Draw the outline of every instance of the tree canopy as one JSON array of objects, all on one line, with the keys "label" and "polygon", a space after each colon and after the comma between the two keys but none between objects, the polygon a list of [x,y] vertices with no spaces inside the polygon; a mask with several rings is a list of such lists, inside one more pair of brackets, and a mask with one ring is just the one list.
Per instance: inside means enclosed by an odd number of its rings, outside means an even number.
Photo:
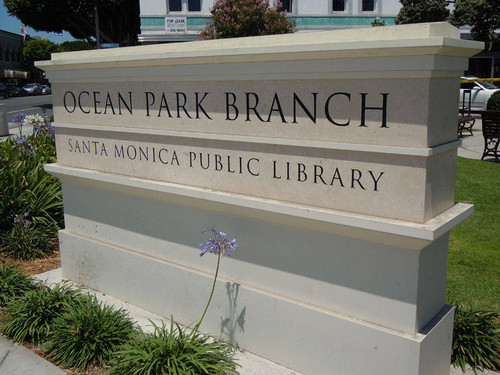
[{"label": "tree canopy", "polygon": [[42,39],[31,39],[24,42],[23,53],[23,60],[27,63],[31,63],[35,61],[46,60],[50,60],[51,54],[56,51],[57,45],[52,42],[48,40]]},{"label": "tree canopy", "polygon": [[228,38],[289,33],[294,32],[295,23],[283,12],[277,8],[270,7],[269,0],[216,0],[211,11],[211,21],[199,35],[200,39]]},{"label": "tree canopy", "polygon": [[57,46],[56,52],[67,52],[84,50],[88,50],[95,49],[96,47],[95,43],[88,42],[88,41],[81,40],[78,40],[74,41],[67,41],[62,43]]},{"label": "tree canopy", "polygon": [[471,34],[473,39],[485,42],[487,45],[487,49],[491,49],[492,45],[500,38],[495,32],[496,29],[500,28],[500,0],[457,0],[455,4],[455,9],[451,18],[451,23],[456,26],[463,26],[467,25],[471,26]]},{"label": "tree canopy", "polygon": [[103,41],[110,42],[117,42],[123,45],[135,44],[140,27],[139,20],[139,0],[67,0],[63,1],[57,0],[3,0],[9,14],[16,17],[26,25],[38,31],[57,32],[67,31],[76,39],[88,39],[95,36],[94,6],[98,7],[100,34]]},{"label": "tree canopy", "polygon": [[447,8],[447,2],[444,0],[400,0],[402,7],[395,21],[396,24],[407,24],[429,22],[438,22],[447,20],[451,12]]}]

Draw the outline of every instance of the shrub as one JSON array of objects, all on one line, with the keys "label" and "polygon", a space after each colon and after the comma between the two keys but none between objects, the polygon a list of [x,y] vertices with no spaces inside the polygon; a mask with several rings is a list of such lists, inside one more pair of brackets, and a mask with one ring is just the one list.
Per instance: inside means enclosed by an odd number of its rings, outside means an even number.
[{"label": "shrub", "polygon": [[52,288],[44,285],[40,285],[39,289],[26,292],[24,295],[8,304],[6,310],[6,322],[2,328],[5,334],[16,341],[21,342],[37,344],[45,341],[52,328],[54,319],[58,317],[71,305],[78,303],[78,291],[74,291],[67,287],[57,285]]},{"label": "shrub", "polygon": [[118,349],[112,362],[111,372],[115,374],[138,374],[161,375],[206,375],[223,374],[227,372],[236,373],[235,369],[237,365],[232,358],[233,348],[229,344],[219,341],[215,341],[208,337],[198,333],[192,334],[186,334],[177,324],[175,328],[172,320],[169,331],[163,323],[161,327],[154,325],[154,333],[150,334],[141,333],[130,342],[125,344]]},{"label": "shrub", "polygon": [[41,225],[46,227],[61,228],[63,215],[62,208],[62,194],[59,181],[46,173],[43,169],[43,165],[30,160],[20,160],[18,161],[1,161],[4,163],[0,172],[0,230],[10,230],[14,223],[15,214],[28,213],[35,225]]},{"label": "shrub", "polygon": [[35,287],[33,280],[17,267],[6,263],[0,264],[0,306],[5,306],[10,299],[20,296],[29,291],[34,289]]},{"label": "shrub", "polygon": [[76,40],[72,41],[67,41],[62,43],[57,46],[56,52],[67,52],[84,50],[88,50],[95,49],[96,47],[95,43],[84,40]]},{"label": "shrub", "polygon": [[382,20],[378,17],[376,17],[371,23],[372,27],[375,27],[386,26],[385,20]]},{"label": "shrub", "polygon": [[10,256],[15,259],[24,260],[32,260],[46,257],[55,249],[57,240],[54,236],[54,233],[42,227],[31,225],[31,222],[26,220],[23,222],[16,222],[10,231],[3,235],[2,242],[2,252]]},{"label": "shrub", "polygon": [[98,302],[95,296],[83,296],[80,304],[70,306],[62,315],[54,320],[51,333],[48,342],[43,346],[49,357],[65,367],[78,370],[86,370],[93,365],[102,365],[109,361],[116,347],[130,339],[134,331],[132,322],[125,311],[121,309],[117,310],[110,306]]},{"label": "shrub", "polygon": [[34,224],[40,224],[47,227],[61,228],[63,219],[62,210],[62,195],[60,185],[57,179],[47,174],[43,169],[43,164],[55,162],[56,158],[55,142],[53,129],[49,119],[38,115],[26,116],[18,113],[13,120],[22,125],[35,127],[33,135],[8,140],[0,143],[0,230],[10,230],[13,224],[14,214],[29,213]]},{"label": "shrub", "polygon": [[457,306],[454,325],[452,353],[452,364],[456,367],[460,366],[464,372],[467,364],[471,366],[476,374],[477,369],[481,370],[490,369],[498,371],[500,368],[500,328],[498,323],[499,316],[498,312],[480,311],[461,306]]},{"label": "shrub", "polygon": [[269,7],[269,0],[216,0],[211,11],[211,20],[199,34],[199,39],[216,39],[265,35],[292,33],[295,27],[295,23],[287,15],[276,8]]},{"label": "shrub", "polygon": [[487,110],[489,110],[500,111],[500,91],[497,91],[490,97],[487,103]]}]

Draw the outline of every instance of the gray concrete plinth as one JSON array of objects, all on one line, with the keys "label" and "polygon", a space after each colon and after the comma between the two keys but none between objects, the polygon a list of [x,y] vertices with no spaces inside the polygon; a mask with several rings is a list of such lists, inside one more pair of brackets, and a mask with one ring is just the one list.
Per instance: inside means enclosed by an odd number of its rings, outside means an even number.
[{"label": "gray concrete plinth", "polygon": [[6,112],[6,108],[5,104],[0,104],[0,136],[8,136],[9,134],[9,129]]}]

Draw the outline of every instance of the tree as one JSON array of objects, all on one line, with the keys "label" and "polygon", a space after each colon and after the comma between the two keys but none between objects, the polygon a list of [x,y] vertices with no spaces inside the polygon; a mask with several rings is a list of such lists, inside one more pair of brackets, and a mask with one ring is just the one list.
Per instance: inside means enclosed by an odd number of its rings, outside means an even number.
[{"label": "tree", "polygon": [[24,62],[30,64],[35,61],[46,60],[50,60],[51,54],[56,51],[57,45],[52,42],[48,40],[42,39],[31,39],[26,41],[23,48],[23,58]]},{"label": "tree", "polygon": [[10,14],[16,17],[25,24],[38,31],[57,32],[67,31],[76,39],[89,39],[96,36],[95,29],[94,6],[98,7],[100,36],[106,42],[117,42],[123,45],[135,44],[140,30],[139,17],[139,0],[67,0],[63,1],[57,0],[4,0],[4,4]]},{"label": "tree", "polygon": [[457,26],[462,26],[467,25],[471,26],[471,34],[473,39],[485,42],[487,50],[490,50],[495,42],[498,41],[499,37],[495,30],[500,28],[500,0],[457,0],[455,4],[455,9],[450,20],[453,25]]},{"label": "tree", "polygon": [[446,7],[448,3],[444,0],[400,0],[402,7],[395,21],[396,24],[405,24],[431,22],[439,22],[447,20],[451,12]]},{"label": "tree", "polygon": [[269,6],[269,0],[216,0],[211,11],[211,21],[199,35],[200,39],[228,38],[252,36],[291,33],[294,31],[295,23],[288,17],[286,13],[279,10],[279,7],[273,8]]},{"label": "tree", "polygon": [[95,43],[93,43],[86,41],[82,40],[78,40],[76,41],[67,41],[62,43],[57,46],[57,48],[56,52],[67,52],[84,50],[88,50],[95,49],[96,47]]}]

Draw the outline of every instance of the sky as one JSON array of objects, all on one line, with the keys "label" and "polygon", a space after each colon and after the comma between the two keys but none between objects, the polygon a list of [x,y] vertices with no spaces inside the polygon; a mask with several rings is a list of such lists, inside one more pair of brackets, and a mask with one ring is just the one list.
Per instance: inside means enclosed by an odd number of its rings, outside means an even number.
[{"label": "sky", "polygon": [[[4,4],[3,0],[1,0],[0,15],[0,29],[17,34],[21,34],[21,21],[14,17],[8,14]],[[70,40],[75,40],[69,33],[65,32],[61,35],[61,34],[54,33],[40,32],[36,31],[30,27],[28,27],[28,34],[32,37],[39,37],[43,39],[47,39],[57,44]]]}]

